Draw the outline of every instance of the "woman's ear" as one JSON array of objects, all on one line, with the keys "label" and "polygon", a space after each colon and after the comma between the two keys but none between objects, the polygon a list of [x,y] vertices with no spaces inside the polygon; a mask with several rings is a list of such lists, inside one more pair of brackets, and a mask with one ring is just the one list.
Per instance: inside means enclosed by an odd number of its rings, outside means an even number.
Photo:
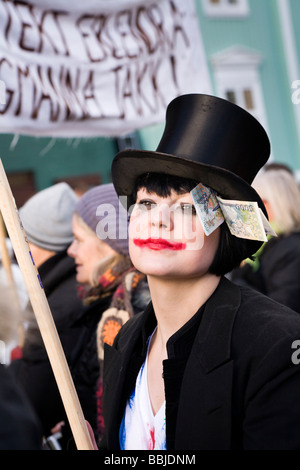
[{"label": "woman's ear", "polygon": [[266,208],[268,215],[270,223],[273,219],[274,221],[274,213],[272,207],[272,206],[269,202],[268,200],[264,199],[263,198],[263,202]]}]

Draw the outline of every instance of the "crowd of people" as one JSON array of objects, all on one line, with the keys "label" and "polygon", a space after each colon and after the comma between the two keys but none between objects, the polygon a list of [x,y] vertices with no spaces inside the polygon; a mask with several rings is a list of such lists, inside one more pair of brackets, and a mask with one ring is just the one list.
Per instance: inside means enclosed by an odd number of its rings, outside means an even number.
[{"label": "crowd of people", "polygon": [[[95,186],[78,196],[67,183],[56,184],[37,193],[20,208],[19,213],[34,261],[38,269],[84,416],[90,426],[97,449],[105,451],[126,450],[300,450],[300,365],[292,359],[294,342],[300,339],[300,298],[298,292],[300,277],[300,188],[292,171],[284,165],[268,164],[270,143],[266,132],[256,119],[243,109],[221,98],[198,94],[177,96],[167,107],[165,129],[156,151],[126,149],[116,154],[112,166],[112,183]],[[5,341],[19,329],[16,324],[25,326],[25,338],[19,356],[0,368],[0,449],[46,449],[49,436],[57,436],[57,448],[72,450],[76,445],[30,301],[21,307],[0,295],[0,340]],[[255,204],[277,234],[264,239],[242,233],[234,236],[227,216],[216,224],[216,211],[222,203],[217,199]],[[200,183],[203,197],[199,206],[192,195]]]}]

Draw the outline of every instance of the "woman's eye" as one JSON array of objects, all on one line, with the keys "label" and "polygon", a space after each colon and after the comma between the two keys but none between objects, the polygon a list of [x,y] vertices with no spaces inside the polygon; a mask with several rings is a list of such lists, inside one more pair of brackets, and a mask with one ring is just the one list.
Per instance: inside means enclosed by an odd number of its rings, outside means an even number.
[{"label": "woman's eye", "polygon": [[149,210],[155,207],[155,203],[151,200],[148,200],[144,199],[145,200],[141,200],[138,202],[138,206],[141,208],[143,208]]},{"label": "woman's eye", "polygon": [[183,203],[181,204],[180,204],[179,208],[183,213],[191,215],[196,215],[196,210],[194,205],[189,203]]}]

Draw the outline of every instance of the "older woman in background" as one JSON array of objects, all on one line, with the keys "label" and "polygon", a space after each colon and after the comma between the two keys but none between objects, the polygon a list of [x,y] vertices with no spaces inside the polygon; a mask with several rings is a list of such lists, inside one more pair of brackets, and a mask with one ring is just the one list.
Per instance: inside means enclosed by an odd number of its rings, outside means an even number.
[{"label": "older woman in background", "polygon": [[68,250],[68,254],[75,260],[80,293],[85,309],[73,328],[74,349],[71,364],[71,371],[85,418],[89,421],[97,438],[101,437],[104,430],[102,412],[102,375],[103,349],[104,343],[112,344],[115,336],[123,324],[136,313],[143,310],[150,300],[150,296],[145,276],[137,271],[133,266],[129,257],[127,232],[128,226],[128,217],[127,213],[120,203],[117,195],[112,184],[105,184],[93,188],[85,193],[78,201],[73,218],[73,228],[74,240]]}]

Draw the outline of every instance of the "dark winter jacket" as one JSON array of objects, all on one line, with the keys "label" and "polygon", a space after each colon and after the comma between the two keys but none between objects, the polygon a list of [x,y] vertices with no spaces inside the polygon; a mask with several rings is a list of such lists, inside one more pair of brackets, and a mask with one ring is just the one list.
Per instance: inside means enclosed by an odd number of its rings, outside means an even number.
[{"label": "dark winter jacket", "polygon": [[13,376],[6,366],[0,364],[0,450],[41,450],[42,446],[42,431],[38,420],[26,396]]},{"label": "dark winter jacket", "polygon": [[[176,401],[170,404],[170,381],[165,371],[181,369],[183,345],[176,347],[182,340],[185,326],[167,342],[168,360],[164,361],[164,375],[166,395],[166,428],[167,450],[293,450],[300,450],[300,402],[299,398],[300,382],[300,361],[293,361],[295,342],[300,340],[300,315],[252,289],[238,286],[223,277],[216,290],[205,304],[200,316],[188,357],[184,357],[185,363],[184,370],[179,370]],[[101,449],[119,450],[119,430],[126,403],[146,354],[146,341],[157,323],[151,303],[144,313],[129,320],[118,333],[113,346],[105,345],[103,399],[106,433],[101,443]]]},{"label": "dark winter jacket", "polygon": [[[52,427],[65,417],[64,409],[52,370],[37,324],[34,320],[30,325],[26,335],[22,358],[12,362],[10,367],[27,395],[41,421],[44,435],[48,436]],[[74,261],[65,251],[52,257],[39,267],[39,272],[45,292],[67,360],[70,358],[76,339],[73,334],[71,327],[83,308],[82,303],[77,294],[76,272]]]},{"label": "dark winter jacket", "polygon": [[97,299],[90,305],[84,308],[80,316],[72,326],[72,335],[76,339],[70,359],[70,369],[85,419],[90,423],[96,436],[97,434],[97,402],[96,397],[97,385],[100,373],[100,369],[97,350],[96,331],[103,312],[109,307],[112,296]]},{"label": "dark winter jacket", "polygon": [[300,232],[296,232],[286,236],[282,235],[277,238],[273,238],[266,243],[257,255],[254,263],[250,263],[246,262],[243,266],[234,270],[231,274],[231,280],[240,285],[245,285],[253,288],[273,299],[283,304],[300,313]]}]

